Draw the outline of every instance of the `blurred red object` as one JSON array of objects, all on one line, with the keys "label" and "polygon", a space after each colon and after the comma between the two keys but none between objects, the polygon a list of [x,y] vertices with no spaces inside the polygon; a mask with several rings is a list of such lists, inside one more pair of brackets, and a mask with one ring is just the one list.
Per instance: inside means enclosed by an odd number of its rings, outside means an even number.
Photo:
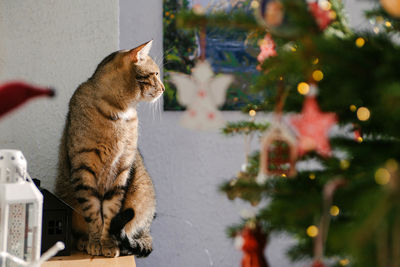
[{"label": "blurred red object", "polygon": [[317,260],[313,262],[312,267],[325,267],[325,266],[321,261]]},{"label": "blurred red object", "polygon": [[316,21],[318,26],[319,26],[320,30],[324,30],[327,26],[328,27],[332,20],[330,16],[330,12],[327,10],[322,9],[319,5],[318,2],[313,2],[308,4],[311,13],[314,17]]},{"label": "blurred red object", "polygon": [[0,117],[1,117],[8,112],[23,104],[28,100],[35,97],[42,96],[46,96],[53,97],[55,94],[54,89],[38,87],[21,82],[15,81],[17,82],[9,82],[0,86]]},{"label": "blurred red object", "polygon": [[242,260],[242,267],[268,267],[268,264],[264,256],[264,252],[267,242],[267,238],[266,234],[262,232],[261,228],[259,226],[251,227],[247,226],[242,230],[241,234],[243,241],[242,249],[244,253]]}]

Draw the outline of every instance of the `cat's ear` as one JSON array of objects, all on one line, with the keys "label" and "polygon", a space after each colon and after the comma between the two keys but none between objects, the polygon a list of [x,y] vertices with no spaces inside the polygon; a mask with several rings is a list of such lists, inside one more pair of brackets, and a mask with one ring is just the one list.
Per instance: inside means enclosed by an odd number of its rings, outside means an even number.
[{"label": "cat's ear", "polygon": [[147,57],[152,46],[153,40],[151,40],[129,51],[130,57],[133,62],[138,64],[146,60]]}]

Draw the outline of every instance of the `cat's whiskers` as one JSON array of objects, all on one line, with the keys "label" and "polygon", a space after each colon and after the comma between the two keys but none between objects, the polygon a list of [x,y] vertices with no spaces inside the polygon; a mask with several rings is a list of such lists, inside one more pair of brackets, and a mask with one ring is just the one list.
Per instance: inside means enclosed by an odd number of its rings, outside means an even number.
[{"label": "cat's whiskers", "polygon": [[[152,113],[153,119],[154,120],[159,119],[157,120],[161,120],[161,108],[162,98],[162,94],[159,95],[159,96],[154,99],[150,102],[151,106]],[[158,118],[157,116],[158,114]]]},{"label": "cat's whiskers", "polygon": [[160,59],[159,61],[157,56],[155,61],[161,70],[166,64],[167,64],[169,63],[165,61],[166,54],[167,55],[171,50],[172,52],[173,47],[172,47],[168,49],[167,50],[160,54]]},{"label": "cat's whiskers", "polygon": [[161,98],[156,102],[158,102],[157,105],[157,111],[159,115],[159,118],[161,121],[162,111],[161,109],[163,104],[163,99]]}]

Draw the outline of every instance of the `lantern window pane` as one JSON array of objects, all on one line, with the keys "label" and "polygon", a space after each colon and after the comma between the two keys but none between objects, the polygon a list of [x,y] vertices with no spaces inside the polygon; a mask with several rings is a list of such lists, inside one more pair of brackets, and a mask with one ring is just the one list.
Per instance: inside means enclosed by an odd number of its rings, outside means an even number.
[{"label": "lantern window pane", "polygon": [[[8,229],[7,251],[11,254],[19,258],[26,260],[32,260],[33,243],[36,237],[35,230],[37,229],[35,225],[34,216],[34,207],[33,203],[24,204],[11,204],[9,207]],[[18,266],[14,263],[10,263],[6,265],[11,267]]]}]

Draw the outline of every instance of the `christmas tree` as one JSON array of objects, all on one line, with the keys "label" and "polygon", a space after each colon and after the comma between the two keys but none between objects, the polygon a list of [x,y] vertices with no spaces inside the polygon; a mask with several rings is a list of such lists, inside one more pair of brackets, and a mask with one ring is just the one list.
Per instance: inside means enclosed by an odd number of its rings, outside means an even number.
[{"label": "christmas tree", "polygon": [[[224,11],[209,13],[190,11],[180,13],[178,20],[180,27],[199,28],[205,27],[228,28],[239,28],[248,32],[248,43],[260,45],[259,65],[260,77],[252,89],[263,96],[262,104],[249,105],[243,110],[250,115],[249,121],[229,122],[223,130],[225,135],[244,135],[248,141],[254,136],[260,136],[260,150],[248,154],[246,164],[234,178],[221,185],[221,189],[231,199],[238,197],[252,204],[260,206],[255,216],[229,228],[230,236],[242,235],[244,242],[242,249],[246,252],[241,266],[266,266],[266,262],[261,259],[266,237],[271,232],[289,233],[296,241],[287,253],[293,261],[309,259],[313,266],[400,266],[400,184],[399,175],[400,145],[399,141],[400,109],[400,48],[396,42],[400,28],[400,1],[382,0],[378,8],[365,13],[374,23],[373,31],[354,31],[348,27],[341,0],[310,2],[303,0],[246,0],[254,10],[254,16],[237,8],[229,12]],[[258,120],[256,113],[265,112],[274,114],[268,124]],[[332,135],[331,127],[336,124],[339,129]]]}]

